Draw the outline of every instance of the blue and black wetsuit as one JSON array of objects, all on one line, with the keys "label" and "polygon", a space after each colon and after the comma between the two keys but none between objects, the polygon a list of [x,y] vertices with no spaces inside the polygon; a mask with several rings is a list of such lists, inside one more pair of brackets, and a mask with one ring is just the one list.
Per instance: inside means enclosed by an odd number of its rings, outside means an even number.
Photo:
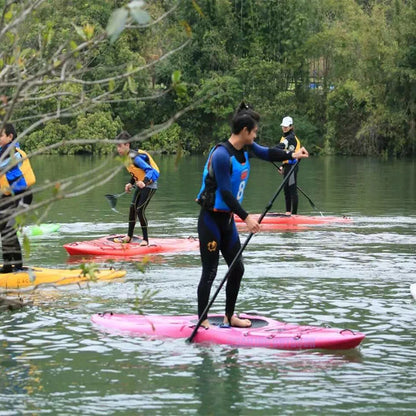
[{"label": "blue and black wetsuit", "polygon": [[147,185],[143,188],[136,187],[132,199],[129,211],[128,235],[131,239],[133,236],[136,223],[136,218],[138,218],[141,225],[143,240],[147,242],[149,241],[148,232],[148,222],[145,213],[147,207],[150,201],[156,192],[158,187],[159,169],[151,156],[145,151],[140,150],[137,152],[132,152],[131,164],[127,168],[132,176],[130,182],[133,186],[138,180],[142,180]]},{"label": "blue and black wetsuit", "polygon": [[[241,246],[233,215],[235,213],[244,221],[248,215],[241,205],[250,170],[248,150],[261,159],[269,161],[281,161],[287,159],[292,159],[291,153],[278,148],[266,148],[255,143],[247,149],[236,150],[228,141],[218,145],[211,151],[204,169],[202,186],[196,201],[201,205],[201,209],[198,221],[198,230],[202,268],[202,273],[198,288],[198,316],[204,320],[208,317],[202,315],[209,301],[210,291],[217,272],[220,250],[228,266],[233,261]],[[234,310],[244,269],[241,256],[235,263],[227,281],[225,313],[230,323]]]},{"label": "blue and black wetsuit", "polygon": [[[2,244],[3,260],[3,265],[0,270],[1,273],[9,273],[13,271],[13,265],[15,270],[21,270],[23,266],[22,250],[18,239],[16,230],[14,226],[15,222],[13,215],[18,207],[19,201],[15,196],[25,192],[28,189],[26,181],[21,168],[22,163],[18,163],[13,166],[15,159],[19,160],[23,157],[19,153],[10,149],[12,145],[9,144],[0,148],[0,170],[7,172],[2,175],[1,182],[6,181],[9,188],[7,192],[2,191],[0,194],[0,232]],[[17,146],[13,145],[13,148]]]}]

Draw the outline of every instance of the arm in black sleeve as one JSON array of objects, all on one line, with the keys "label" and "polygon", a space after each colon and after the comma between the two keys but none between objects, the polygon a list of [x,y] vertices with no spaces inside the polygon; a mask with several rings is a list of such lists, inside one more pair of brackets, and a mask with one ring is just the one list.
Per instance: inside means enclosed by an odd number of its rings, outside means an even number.
[{"label": "arm in black sleeve", "polygon": [[284,150],[276,146],[272,148],[261,146],[256,143],[252,143],[254,144],[250,146],[254,154],[259,158],[268,161],[275,161],[277,162],[287,160],[293,160],[292,153],[294,152]]},{"label": "arm in black sleeve", "polygon": [[277,147],[269,148],[269,155],[270,161],[274,161],[278,162],[286,160],[293,160],[293,155],[292,157],[293,152],[288,152],[276,146]]}]

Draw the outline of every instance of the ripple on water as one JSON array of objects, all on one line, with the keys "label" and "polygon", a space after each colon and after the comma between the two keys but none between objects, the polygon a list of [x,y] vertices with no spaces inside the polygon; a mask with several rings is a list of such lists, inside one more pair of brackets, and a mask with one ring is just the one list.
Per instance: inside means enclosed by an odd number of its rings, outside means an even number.
[{"label": "ripple on water", "polygon": [[[164,256],[141,273],[133,262],[120,262],[128,272],[127,277],[110,283],[102,282],[80,288],[76,286],[25,293],[35,302],[33,307],[4,314],[1,325],[1,369],[7,376],[0,379],[0,404],[3,414],[24,413],[31,409],[44,413],[59,414],[213,414],[219,409],[225,414],[289,414],[306,415],[319,413],[386,414],[414,412],[416,357],[414,320],[416,304],[410,296],[409,284],[415,282],[416,217],[388,218],[357,217],[349,226],[316,227],[298,232],[261,233],[251,240],[244,253],[246,269],[237,305],[238,311],[264,315],[287,322],[347,328],[367,333],[361,347],[350,351],[281,351],[258,349],[240,349],[224,346],[187,345],[183,340],[160,340],[105,333],[92,325],[90,318],[93,313],[109,310],[128,313],[137,311],[137,301],[148,290],[157,290],[152,302],[141,306],[143,312],[168,315],[196,313],[196,289],[201,271],[198,254]],[[123,229],[124,223],[105,224],[77,223],[62,225],[62,236],[42,239],[38,250],[50,250],[44,256],[50,255],[54,251],[47,245],[60,239],[94,236]],[[223,312],[225,300],[223,290],[212,307],[212,312]],[[194,220],[181,219],[183,236],[196,225]],[[215,286],[223,278],[228,268],[221,262]],[[164,227],[162,219],[156,226]]]}]

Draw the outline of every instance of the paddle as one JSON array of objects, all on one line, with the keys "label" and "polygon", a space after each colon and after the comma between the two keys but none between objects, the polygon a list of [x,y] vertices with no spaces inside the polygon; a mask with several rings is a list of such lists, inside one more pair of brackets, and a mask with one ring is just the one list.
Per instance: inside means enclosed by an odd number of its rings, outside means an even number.
[{"label": "paddle", "polygon": [[[116,209],[117,199],[120,197],[126,194],[128,192],[126,191],[123,192],[119,194],[106,194],[105,196],[110,205],[110,207],[114,212],[119,213],[121,213]],[[134,189],[136,187],[134,186],[130,189]]]},{"label": "paddle", "polygon": [[[321,214],[319,215],[323,216],[322,212],[318,209],[308,195],[297,185],[297,188],[299,192],[301,192],[308,201],[312,207],[312,208],[316,210]],[[273,162],[272,163],[280,172],[280,167]],[[287,176],[289,176],[288,174]]]},{"label": "paddle", "polygon": [[323,216],[322,212],[318,209],[316,207],[314,203],[313,202],[303,190],[298,186],[297,187],[298,191],[300,191],[305,197],[309,202],[313,209],[317,210],[320,214],[322,216]]},{"label": "paddle", "polygon": [[[228,278],[235,264],[248,244],[252,237],[253,237],[254,233],[250,232],[250,233],[238,252],[229,266],[227,271],[223,279],[214,294],[212,298],[203,312],[191,334],[186,341],[189,343],[191,343],[199,328],[201,324],[215,300],[224,284]],[[260,217],[259,216],[258,223],[260,224],[267,213],[271,208],[274,202],[297,165],[301,162],[299,161],[292,166],[288,175],[284,179],[278,188],[272,199],[268,203]]]}]

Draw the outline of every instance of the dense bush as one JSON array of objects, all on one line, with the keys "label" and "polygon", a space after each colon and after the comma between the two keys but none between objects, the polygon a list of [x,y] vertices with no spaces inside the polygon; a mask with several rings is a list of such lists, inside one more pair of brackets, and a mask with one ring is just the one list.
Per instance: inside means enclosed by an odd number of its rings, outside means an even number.
[{"label": "dense bush", "polygon": [[[313,152],[364,155],[399,156],[416,154],[416,48],[416,3],[402,0],[380,2],[352,0],[338,2],[331,0],[267,0],[201,0],[177,3],[172,0],[155,0],[144,7],[155,23],[143,28],[128,26],[109,42],[98,42],[89,52],[88,59],[75,58],[66,68],[68,82],[59,84],[46,75],[38,81],[38,98],[22,95],[14,105],[13,119],[20,132],[29,129],[25,143],[29,150],[46,146],[49,153],[106,153],[112,149],[101,140],[112,138],[122,127],[134,135],[165,123],[176,113],[200,99],[199,104],[175,120],[165,132],[159,132],[142,146],[164,152],[205,152],[213,144],[228,137],[230,117],[241,99],[249,102],[262,115],[261,136],[262,143],[274,144],[281,136],[280,119],[289,114],[295,119],[296,130],[303,143]],[[41,68],[52,63],[63,72],[56,50],[63,44],[62,51],[75,50],[82,41],[103,37],[108,20],[114,8],[126,6],[126,2],[98,0],[86,8],[84,0],[43,2],[19,30],[9,31],[1,38],[0,73],[7,74],[8,65],[21,65],[22,92],[29,68]],[[97,139],[97,143],[65,144],[56,148],[50,145],[74,139]],[[11,98],[16,91],[16,84],[12,78],[9,84],[4,84],[4,93]],[[49,115],[35,128],[29,128],[35,115]],[[49,122],[50,116],[72,107],[76,110]],[[18,6],[6,7],[3,14],[7,23]],[[184,49],[169,54],[189,37],[192,41]],[[123,71],[131,74],[123,79],[116,78]],[[102,99],[111,92],[111,99]],[[97,96],[103,103],[96,104]],[[7,112],[0,108],[3,117]]]}]

